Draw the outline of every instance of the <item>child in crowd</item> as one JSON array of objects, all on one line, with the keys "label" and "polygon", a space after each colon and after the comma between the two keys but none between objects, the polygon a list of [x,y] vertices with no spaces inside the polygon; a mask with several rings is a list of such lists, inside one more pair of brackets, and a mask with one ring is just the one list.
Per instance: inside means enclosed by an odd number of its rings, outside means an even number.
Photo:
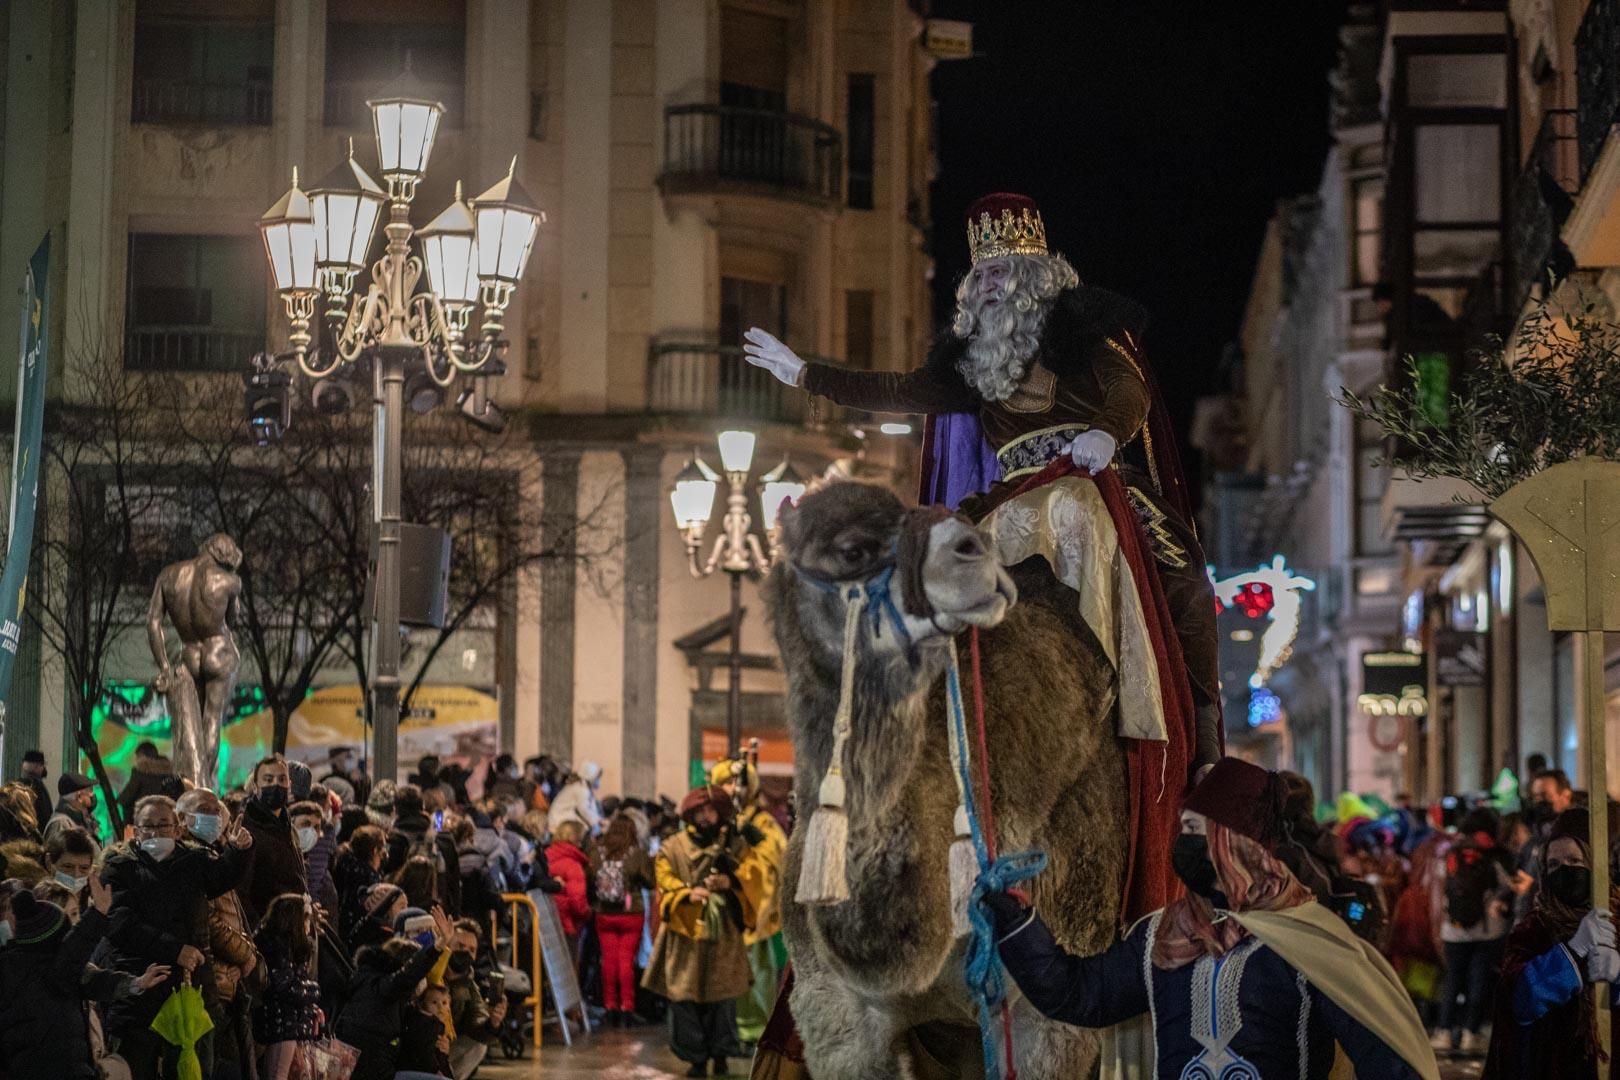
[{"label": "child in crowd", "polygon": [[432,969],[445,955],[445,946],[452,934],[451,922],[442,908],[435,905],[432,914],[432,945],[425,948],[406,938],[396,938],[380,946],[367,946],[359,951],[349,999],[337,1024],[336,1037],[360,1050],[360,1059],[352,1080],[395,1080],[400,1044],[403,1008]]},{"label": "child in crowd", "polygon": [[267,985],[253,1006],[254,1040],[265,1047],[262,1080],[288,1080],[298,1044],[318,1038],[323,1019],[319,1006],[320,988],[311,975],[315,949],[315,912],[307,896],[289,893],[274,897],[255,935],[255,944],[264,961]]},{"label": "child in crowd", "polygon": [[420,1077],[448,1077],[452,1075],[449,1055],[451,1040],[448,1030],[450,1010],[450,996],[446,987],[429,984],[419,993],[410,1009],[406,1010],[402,1024],[395,1080],[416,1080]]}]

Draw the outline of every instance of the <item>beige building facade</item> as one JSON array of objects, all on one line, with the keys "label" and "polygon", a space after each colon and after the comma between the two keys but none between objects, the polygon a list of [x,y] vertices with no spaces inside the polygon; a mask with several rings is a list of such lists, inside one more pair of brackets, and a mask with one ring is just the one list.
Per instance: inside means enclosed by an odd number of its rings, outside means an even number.
[{"label": "beige building facade", "polygon": [[[739,336],[750,324],[767,327],[805,354],[872,369],[907,369],[919,361],[932,328],[926,236],[933,127],[922,5],[895,0],[117,0],[73,5],[17,0],[4,18],[4,168],[0,175],[0,280],[15,283],[39,238],[52,236],[53,396],[72,400],[71,357],[114,345],[130,370],[193,372],[235,406],[249,355],[285,345],[286,325],[268,281],[255,223],[299,168],[306,184],[340,162],[351,140],[364,167],[376,164],[364,100],[406,67],[448,107],[411,219],[420,226],[448,202],[459,179],[471,194],[499,179],[516,154],[516,174],[546,214],[529,271],[505,318],[509,352],[493,397],[542,465],[529,492],[559,535],[588,511],[612,556],[588,570],[562,559],[520,580],[514,612],[475,627],[445,655],[472,659],[457,673],[496,692],[503,749],[602,764],[605,791],[680,794],[708,731],[724,728],[725,669],[704,656],[723,647],[728,601],[724,579],[694,580],[668,505],[668,488],[695,446],[715,465],[714,433],[741,425],[759,434],[755,478],[787,454],[806,476],[832,469],[910,488],[916,436],[882,433],[875,419],[814,405],[742,361]],[[780,679],[753,581],[744,582],[745,729],[770,740],[781,734]],[[52,756],[71,739],[61,723],[61,670],[44,655],[30,673],[38,715],[32,738]],[[16,337],[0,333],[0,386],[14,384]],[[7,772],[22,751],[21,735],[5,740]],[[136,658],[122,677],[143,677]]]}]

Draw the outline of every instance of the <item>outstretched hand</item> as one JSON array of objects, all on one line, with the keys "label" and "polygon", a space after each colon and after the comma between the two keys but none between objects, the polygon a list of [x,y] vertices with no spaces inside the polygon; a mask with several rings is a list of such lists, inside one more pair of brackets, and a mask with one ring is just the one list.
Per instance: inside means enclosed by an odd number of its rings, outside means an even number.
[{"label": "outstretched hand", "polygon": [[448,941],[453,933],[453,924],[441,905],[435,904],[432,908],[430,914],[434,924],[434,931],[437,942],[441,944]]},{"label": "outstretched hand", "polygon": [[90,891],[93,906],[103,915],[107,915],[112,905],[113,896],[111,887],[104,883],[98,870],[92,870],[88,879],[88,886]]},{"label": "outstretched hand", "polygon": [[146,969],[135,981],[136,992],[143,992],[166,982],[171,972],[171,966],[160,964],[151,964]]},{"label": "outstretched hand", "polygon": [[802,384],[804,362],[796,353],[773,335],[757,327],[752,327],[744,335],[745,341],[744,350],[748,363],[767,370],[780,381],[790,386],[798,386]]}]

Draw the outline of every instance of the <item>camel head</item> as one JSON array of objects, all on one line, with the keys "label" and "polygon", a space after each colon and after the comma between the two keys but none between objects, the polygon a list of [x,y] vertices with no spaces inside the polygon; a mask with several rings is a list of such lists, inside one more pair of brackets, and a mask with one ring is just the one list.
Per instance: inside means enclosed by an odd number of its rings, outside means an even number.
[{"label": "camel head", "polygon": [[837,651],[841,646],[847,593],[853,586],[864,586],[868,609],[859,646],[865,654],[917,660],[919,651],[937,645],[967,626],[991,627],[1000,622],[1016,598],[1015,585],[995,554],[987,537],[965,518],[934,508],[907,509],[889,490],[860,482],[834,483],[804,497],[797,506],[782,509],[783,559],[777,576],[776,607],[791,596],[809,640]]}]

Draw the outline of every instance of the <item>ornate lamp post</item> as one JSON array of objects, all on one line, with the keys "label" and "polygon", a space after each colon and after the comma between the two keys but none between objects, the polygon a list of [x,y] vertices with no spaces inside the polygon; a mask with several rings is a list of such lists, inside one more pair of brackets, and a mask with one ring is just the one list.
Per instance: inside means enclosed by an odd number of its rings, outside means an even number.
[{"label": "ornate lamp post", "polygon": [[759,488],[763,524],[772,548],[768,556],[754,533],[748,507],[747,484],[756,442],[753,432],[729,429],[718,436],[719,451],[730,491],[721,529],[707,561],[700,561],[700,552],[717,490],[717,475],[695,454],[676,478],[670,495],[676,522],[683,535],[693,577],[705,578],[722,568],[730,578],[730,674],[727,719],[728,756],[737,757],[741,748],[741,581],[746,574],[767,572],[778,553],[777,515],[783,501],[797,502],[807,487],[785,457],[779,466],[763,477]]},{"label": "ornate lamp post", "polygon": [[[496,427],[499,414],[488,400],[487,379],[503,373],[502,318],[525,268],[543,217],[514,177],[516,158],[506,177],[468,204],[458,184],[454,202],[419,232],[408,222],[411,204],[429,161],[444,106],[415,90],[408,74],[370,102],[384,189],[350,155],[306,194],[296,183],[260,220],[267,255],[291,326],[288,354],[257,357],[249,388],[284,388],[290,380],[281,365],[290,359],[307,378],[318,381],[362,360],[370,362],[374,401],[374,515],[378,535],[372,669],[375,775],[392,778],[396,773],[399,708],[399,557],[402,412],[407,369],[443,391],[461,374],[472,380],[462,410],[483,427]],[[386,204],[386,251],[370,268],[370,282],[361,293],[355,287]],[[327,330],[318,344],[310,331],[319,298],[325,294]],[[483,306],[478,339],[465,340],[474,307]],[[413,236],[420,242],[421,255],[410,253]],[[425,269],[428,288],[416,288]]]}]

